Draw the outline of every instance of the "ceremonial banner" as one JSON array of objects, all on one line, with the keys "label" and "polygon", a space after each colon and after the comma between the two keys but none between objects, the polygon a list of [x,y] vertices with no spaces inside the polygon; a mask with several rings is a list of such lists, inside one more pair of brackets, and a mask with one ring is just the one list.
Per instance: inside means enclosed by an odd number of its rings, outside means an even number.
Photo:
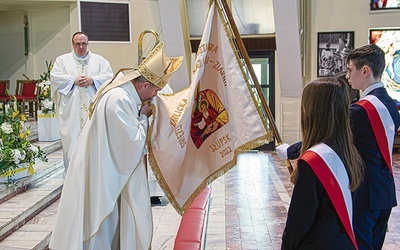
[{"label": "ceremonial banner", "polygon": [[243,152],[265,144],[274,139],[269,129],[253,94],[250,83],[246,79],[244,68],[239,65],[239,57],[233,43],[231,34],[225,28],[222,10],[213,3],[210,7],[202,39],[197,54],[190,87],[172,95],[160,95],[152,100],[156,107],[152,124],[149,130],[148,143],[150,164],[161,186],[175,209],[181,214],[185,212],[197,196],[207,185],[236,165],[237,155]]}]

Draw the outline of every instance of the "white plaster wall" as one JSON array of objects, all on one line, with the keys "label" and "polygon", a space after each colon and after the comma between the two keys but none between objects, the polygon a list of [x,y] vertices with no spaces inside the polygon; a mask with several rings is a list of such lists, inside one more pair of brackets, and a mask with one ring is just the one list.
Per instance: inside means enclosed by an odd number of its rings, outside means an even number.
[{"label": "white plaster wall", "polygon": [[[138,63],[138,40],[140,33],[147,29],[152,29],[158,33],[161,41],[163,41],[163,37],[159,12],[158,3],[157,1],[148,1],[142,0],[140,1],[130,0],[131,18],[131,29],[132,43],[103,43],[98,42],[90,44],[90,49],[94,52],[100,54],[109,60],[115,73],[118,69],[128,67],[135,67]],[[154,45],[154,37],[151,35],[145,35],[142,42],[144,56],[148,55]],[[78,28],[74,28],[71,32],[72,35]]]},{"label": "white plaster wall", "polygon": [[183,56],[183,61],[179,69],[174,74],[169,83],[174,92],[182,90],[190,85],[191,67],[191,60],[190,62],[191,55],[189,31],[188,29],[186,8],[184,0],[160,0],[158,1],[164,40],[165,43],[164,48],[165,53],[169,56]]},{"label": "white plaster wall", "polygon": [[[311,24],[311,38],[308,44],[311,53],[310,58],[306,58],[306,62],[311,68],[311,75],[305,78],[314,79],[317,77],[317,32],[324,32],[354,31],[355,35],[354,46],[359,47],[369,43],[369,28],[396,27],[400,27],[400,11],[392,11],[388,10],[371,12],[369,10],[369,1],[365,0],[337,0],[333,1],[329,0],[311,0],[311,17],[309,21]],[[280,131],[283,141],[290,143],[301,139],[300,122],[300,97],[287,97],[283,96],[280,88],[282,85],[287,87],[288,83],[282,82],[282,78],[277,77],[276,80],[276,102],[276,122]],[[292,67],[289,62],[281,63],[278,58],[276,66],[281,68],[277,72],[290,72]],[[292,26],[297,24],[290,22],[290,18],[283,18],[283,25]],[[279,45],[277,45],[278,49],[277,54],[280,54]],[[297,88],[298,85],[294,83],[292,87]],[[303,85],[307,83],[303,81]]]},{"label": "white plaster wall", "polygon": [[[71,51],[71,35],[79,29],[78,8],[76,2],[67,7],[59,7],[55,9],[27,9],[30,23],[30,53],[27,57],[23,55],[23,26],[22,22],[23,12],[19,11],[8,12],[4,11],[0,12],[0,49],[2,56],[0,63],[0,79],[11,79],[13,93],[15,86],[15,81],[22,78],[22,73],[37,79],[45,69],[45,61],[53,59],[58,55]],[[334,1],[326,0],[311,0],[311,17],[309,21],[311,25],[309,47],[311,54],[306,62],[311,68],[309,79],[317,78],[317,32],[355,31],[355,48],[368,43],[368,28],[400,27],[400,11],[383,11],[370,13],[368,0],[338,0]],[[123,44],[111,43],[90,43],[90,49],[94,52],[102,55],[109,60],[115,72],[122,67],[133,67],[137,65],[137,41],[140,33],[146,29],[152,29],[158,32],[162,42],[163,38],[158,4],[156,0],[114,0],[119,2],[130,2],[131,16],[132,42]],[[290,59],[283,62],[277,58],[276,63],[276,123],[284,142],[290,143],[300,139],[300,122],[299,113],[300,97],[282,95],[281,85],[288,89],[297,89],[299,86],[297,82],[284,81],[280,72],[291,72]],[[153,45],[152,37],[148,35],[143,39],[143,54],[147,56]],[[298,24],[287,18],[282,18],[283,25],[292,26]],[[63,14],[57,15],[61,20],[54,20],[54,13],[64,13],[65,11],[69,13],[65,18]],[[278,44],[277,56],[283,51]],[[54,24],[59,24],[54,32],[47,32],[54,29]],[[5,63],[5,60],[12,61],[11,65]]]},{"label": "white plaster wall", "polygon": [[[22,24],[23,16],[23,11],[0,12],[0,24],[7,23],[6,27],[0,25],[0,36],[10,38],[9,42],[2,39],[0,43],[2,54],[6,56],[2,59],[9,57],[13,62],[11,66],[8,65],[0,68],[0,79],[10,79],[11,85],[11,92],[14,93],[17,79],[25,79],[21,74],[25,74],[31,78],[38,79],[40,75],[45,71],[46,66],[45,61],[53,60],[59,55],[72,51],[71,37],[75,32],[79,30],[79,13],[77,4],[75,3],[69,6],[30,9],[26,10],[28,15],[29,23],[29,31],[30,51],[27,56],[23,56],[23,28]],[[147,29],[153,29],[160,35],[160,41],[163,41],[160,17],[158,7],[158,1],[145,0],[131,1],[118,0],[114,2],[130,2],[131,16],[131,33],[132,39],[131,43],[122,43],[90,42],[89,48],[92,52],[100,54],[109,60],[114,72],[121,68],[137,66],[138,60],[138,39],[141,32]],[[147,55],[151,50],[154,44],[154,39],[151,35],[146,35],[143,40],[143,55]],[[19,46],[9,46],[10,42]],[[109,3],[114,0],[108,0]]]}]

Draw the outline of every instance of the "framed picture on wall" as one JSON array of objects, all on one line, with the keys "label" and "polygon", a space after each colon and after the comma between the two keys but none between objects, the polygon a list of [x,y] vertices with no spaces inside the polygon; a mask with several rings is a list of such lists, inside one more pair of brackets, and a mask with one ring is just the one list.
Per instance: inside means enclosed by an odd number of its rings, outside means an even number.
[{"label": "framed picture on wall", "polygon": [[370,9],[371,11],[382,10],[388,10],[399,9],[400,11],[400,0],[370,0]]},{"label": "framed picture on wall", "polygon": [[130,23],[130,2],[107,2],[99,0],[95,1],[91,0],[79,0],[80,6],[79,4],[80,13],[79,18],[81,30],[87,33],[91,42],[110,42],[129,43],[131,42]]},{"label": "framed picture on wall", "polygon": [[317,76],[319,77],[330,76],[335,76],[338,72],[346,70],[346,60],[349,53],[354,47],[354,31],[345,31],[341,32],[318,32],[317,53]]},{"label": "framed picture on wall", "polygon": [[399,102],[400,100],[400,27],[398,28],[377,28],[369,29],[369,40],[370,44],[375,44],[382,48],[385,53],[385,59],[386,65],[384,71],[382,75],[382,81],[389,95],[394,99]]}]

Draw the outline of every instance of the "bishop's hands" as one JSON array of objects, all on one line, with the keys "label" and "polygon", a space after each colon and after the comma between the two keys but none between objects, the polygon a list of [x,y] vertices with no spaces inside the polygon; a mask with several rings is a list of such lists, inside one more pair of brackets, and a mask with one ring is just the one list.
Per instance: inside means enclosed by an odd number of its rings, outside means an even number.
[{"label": "bishop's hands", "polygon": [[146,115],[148,117],[150,117],[151,116],[153,112],[152,105],[150,100],[143,102],[141,108],[140,113]]},{"label": "bishop's hands", "polygon": [[281,160],[286,160],[288,159],[287,150],[288,149],[290,145],[286,143],[284,143],[282,144],[277,146],[275,150],[278,156]]},{"label": "bishop's hands", "polygon": [[90,85],[94,84],[94,82],[92,78],[88,76],[77,76],[75,79],[74,84],[81,87],[86,87]]}]

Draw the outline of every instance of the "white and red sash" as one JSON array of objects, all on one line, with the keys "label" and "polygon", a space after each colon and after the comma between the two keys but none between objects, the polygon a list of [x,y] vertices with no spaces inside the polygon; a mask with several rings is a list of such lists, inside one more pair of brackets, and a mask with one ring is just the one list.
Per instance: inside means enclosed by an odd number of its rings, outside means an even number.
[{"label": "white and red sash", "polygon": [[309,164],[327,192],[328,195],[348,235],[356,249],[358,249],[355,238],[352,222],[352,217],[353,211],[351,193],[349,186],[349,178],[343,163],[334,150],[325,144],[321,143],[307,150],[300,158]]},{"label": "white and red sash", "polygon": [[357,103],[365,109],[368,115],[373,131],[379,147],[381,153],[386,163],[392,174],[393,174],[392,167],[392,152],[395,134],[395,126],[393,121],[387,108],[376,96],[372,95],[367,95],[358,102]]}]

